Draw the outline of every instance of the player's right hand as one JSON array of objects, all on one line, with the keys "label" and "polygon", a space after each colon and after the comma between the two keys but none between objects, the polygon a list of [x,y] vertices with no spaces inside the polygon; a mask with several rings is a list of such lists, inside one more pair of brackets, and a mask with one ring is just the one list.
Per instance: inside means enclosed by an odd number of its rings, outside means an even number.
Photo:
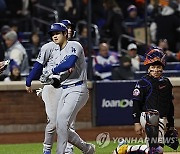
[{"label": "player's right hand", "polygon": [[134,127],[136,134],[138,134],[138,135],[142,136],[143,132],[143,129],[140,123],[136,123],[135,122]]},{"label": "player's right hand", "polygon": [[26,90],[28,93],[32,93],[33,91],[31,87],[26,86]]}]

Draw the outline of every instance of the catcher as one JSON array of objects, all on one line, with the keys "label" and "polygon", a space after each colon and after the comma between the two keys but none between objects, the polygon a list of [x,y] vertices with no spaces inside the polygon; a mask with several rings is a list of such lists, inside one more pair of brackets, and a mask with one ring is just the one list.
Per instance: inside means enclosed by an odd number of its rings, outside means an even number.
[{"label": "catcher", "polygon": [[114,152],[114,154],[123,154],[136,152],[140,153],[157,154],[163,153],[164,144],[169,145],[172,149],[176,150],[179,144],[178,139],[178,134],[174,126],[174,110],[172,90],[173,87],[168,78],[162,76],[163,70],[165,66],[165,55],[161,49],[156,47],[152,47],[147,53],[144,63],[147,67],[147,74],[140,79],[135,86],[133,93],[133,109],[134,127],[137,134],[141,136],[145,131],[146,137],[147,145],[142,145],[128,146],[125,142],[121,142]]}]

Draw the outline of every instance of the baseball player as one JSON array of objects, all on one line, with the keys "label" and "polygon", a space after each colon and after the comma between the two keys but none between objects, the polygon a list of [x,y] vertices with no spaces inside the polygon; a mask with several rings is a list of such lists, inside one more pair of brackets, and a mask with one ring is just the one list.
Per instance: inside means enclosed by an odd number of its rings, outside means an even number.
[{"label": "baseball player", "polygon": [[[53,112],[57,107],[57,104],[54,105],[56,106],[52,106],[51,104],[53,104],[50,102],[54,102],[53,98],[59,98],[60,96],[60,92],[59,94],[60,89],[59,88],[56,97],[52,96],[53,95],[49,96],[47,95],[50,95],[52,91],[51,92],[52,86],[48,86],[46,85],[43,89],[42,93],[43,95],[43,100],[47,103],[45,104],[50,104],[50,105],[46,105],[47,110],[45,111],[49,113],[51,113],[51,108],[53,108]],[[54,136],[53,138],[55,132],[55,128],[54,128],[52,133],[52,124],[50,123],[48,123],[46,128],[45,133],[47,137],[45,137],[44,143],[44,147],[48,147],[46,145],[50,145],[51,145],[49,150],[49,148],[44,148],[44,150],[47,154],[50,150],[51,151],[53,140]],[[62,20],[61,23],[62,23],[67,27],[68,33],[68,40],[72,39],[75,35],[74,25],[68,20]],[[65,152],[67,154],[73,154],[73,145],[68,142],[66,147]],[[74,122],[72,122],[71,126],[70,124],[71,129],[75,129]],[[37,94],[38,96],[40,91],[38,89]],[[56,117],[55,115],[57,114],[54,114],[55,118]],[[53,126],[55,127],[54,123]],[[50,94],[49,92],[50,90]],[[49,126],[50,124],[50,128]],[[50,122],[50,119],[49,120]]]},{"label": "baseball player", "polygon": [[[62,22],[67,28],[68,36],[68,40],[73,40],[75,36],[76,33],[74,24],[70,21],[66,19],[65,20],[61,20],[61,24]],[[74,153],[73,152],[73,145],[68,142],[67,143],[67,147],[66,145],[65,153],[70,154]],[[74,120],[71,124],[70,127],[73,131],[75,128],[75,118]],[[70,70],[72,71],[71,67]]]},{"label": "baseball player", "polygon": [[68,31],[68,40],[73,40],[73,39],[75,36],[76,35],[75,26],[73,23],[70,23],[72,22],[66,19],[65,20],[61,20],[61,24],[62,23],[67,27]]},{"label": "baseball player", "polygon": [[53,42],[57,44],[60,48],[59,57],[54,61],[60,65],[58,65],[50,71],[46,73],[47,78],[52,74],[58,74],[73,68],[73,72],[69,74],[65,80],[61,82],[62,91],[57,110],[57,124],[56,128],[57,132],[57,154],[64,154],[66,145],[68,141],[80,149],[83,153],[88,154],[94,154],[95,150],[94,146],[83,141],[80,137],[75,131],[70,128],[71,123],[72,123],[80,109],[85,105],[88,99],[87,79],[86,66],[85,58],[83,49],[81,45],[76,41],[67,41],[67,30],[64,24],[59,23],[59,24],[56,23],[51,26],[49,33],[51,34]]},{"label": "baseball player", "polygon": [[[147,137],[147,145],[133,146],[129,146],[125,144],[119,145],[114,152],[119,153],[117,154],[124,153],[130,153],[135,151],[142,152],[150,154],[154,154],[163,153],[163,148],[164,144],[166,144],[164,139],[165,129],[174,130],[174,110],[172,90],[173,87],[168,78],[162,76],[163,69],[165,66],[165,55],[161,49],[156,47],[152,47],[146,55],[146,58],[143,64],[147,66],[147,75],[143,76],[137,83],[134,89],[133,94],[133,112],[135,131],[138,135],[142,135],[143,131],[144,131]],[[176,148],[177,149],[178,145]]]},{"label": "baseball player", "polygon": [[[56,117],[57,111],[58,101],[61,95],[61,88],[54,88],[53,86],[49,85],[44,85],[43,89],[41,89],[37,90],[37,94],[38,96],[41,95],[42,97],[42,99],[45,103],[45,108],[48,119],[47,124],[45,131],[45,138],[43,144],[43,153],[46,154],[51,154],[51,150],[53,145],[53,141],[55,132],[56,122]],[[51,69],[57,65],[54,63],[54,59],[58,57],[59,55],[59,46],[58,46],[52,41],[42,46],[41,50],[35,64],[33,69],[30,73],[26,81],[26,89],[28,92],[32,92],[31,88],[31,84],[32,80],[37,79],[39,78],[41,74],[44,74]],[[68,143],[66,147],[65,153],[68,154],[72,154],[73,152],[73,148],[72,144]]]}]

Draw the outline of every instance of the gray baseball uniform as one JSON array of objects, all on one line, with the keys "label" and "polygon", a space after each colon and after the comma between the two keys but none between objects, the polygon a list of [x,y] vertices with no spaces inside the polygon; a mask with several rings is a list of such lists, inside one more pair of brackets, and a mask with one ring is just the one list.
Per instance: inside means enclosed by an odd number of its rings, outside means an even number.
[{"label": "gray baseball uniform", "polygon": [[[45,137],[43,145],[44,145],[44,149],[42,150],[51,150],[53,143],[54,136],[56,128],[56,119],[57,113],[58,103],[60,99],[62,88],[55,89],[52,85],[46,85],[43,87],[42,96],[42,100],[43,100],[45,104],[45,108],[48,119],[47,124],[45,131]],[[53,42],[49,42],[42,46],[42,47],[38,56],[36,60],[38,62],[44,66],[43,70],[43,74],[50,70],[57,65],[55,62],[55,61],[59,56],[60,49],[58,45],[57,45]],[[73,146],[70,144],[68,144],[65,151],[69,154],[72,154],[72,150]],[[70,129],[74,129],[72,124],[72,128]]]},{"label": "gray baseball uniform", "polygon": [[70,125],[75,118],[80,109],[85,105],[88,99],[87,79],[86,66],[85,58],[83,49],[81,45],[76,41],[68,41],[66,45],[60,52],[60,56],[55,59],[56,63],[60,62],[60,64],[64,62],[69,56],[74,55],[78,57],[78,58],[75,64],[74,69],[70,76],[63,82],[62,83],[62,90],[61,97],[59,101],[57,112],[57,126],[56,126],[58,138],[57,143],[57,154],[64,154],[65,149],[67,142],[68,141],[73,144],[81,150],[83,151],[87,150],[86,142],[83,141],[75,131],[70,128]]}]

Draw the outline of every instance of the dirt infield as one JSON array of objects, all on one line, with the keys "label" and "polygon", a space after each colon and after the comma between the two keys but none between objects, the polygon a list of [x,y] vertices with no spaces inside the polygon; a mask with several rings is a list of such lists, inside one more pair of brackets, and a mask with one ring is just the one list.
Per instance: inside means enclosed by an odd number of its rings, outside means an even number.
[{"label": "dirt infield", "polygon": [[[136,137],[136,135],[134,133],[133,127],[132,127],[126,126],[128,127],[95,127],[87,129],[83,129],[77,130],[77,132],[84,140],[91,141],[95,141],[97,136],[102,133],[107,132],[108,132],[111,138],[116,137]],[[18,143],[31,143],[42,142],[44,137],[44,132],[35,132],[31,133],[10,133],[0,134],[0,144],[8,144],[13,143],[11,144]]]},{"label": "dirt infield", "polygon": [[[114,138],[127,137],[138,137],[134,132],[134,128],[131,126],[126,126],[122,127],[95,127],[88,129],[83,129],[77,130],[78,133],[84,140],[89,141],[96,141],[96,138],[99,134],[104,133],[109,133],[111,140]],[[44,132],[35,132],[33,133],[12,133],[0,134],[0,144],[12,144],[29,143],[42,143],[44,138]],[[180,152],[167,152],[163,154],[180,154]],[[180,129],[180,128],[178,129],[179,131]]]},{"label": "dirt infield", "polygon": [[[134,129],[132,126],[111,127],[109,126],[107,127],[95,127],[87,129],[83,129],[77,130],[77,132],[84,140],[89,141],[96,141],[96,137],[100,134],[105,132],[109,133],[110,139],[112,140],[113,138],[130,137],[140,137],[136,135],[135,136]],[[11,144],[18,143],[33,143],[42,142],[44,138],[44,132],[36,132],[32,133],[12,133],[0,134],[0,144],[8,144],[13,143]],[[179,133],[180,132],[180,128],[178,128]]]}]

